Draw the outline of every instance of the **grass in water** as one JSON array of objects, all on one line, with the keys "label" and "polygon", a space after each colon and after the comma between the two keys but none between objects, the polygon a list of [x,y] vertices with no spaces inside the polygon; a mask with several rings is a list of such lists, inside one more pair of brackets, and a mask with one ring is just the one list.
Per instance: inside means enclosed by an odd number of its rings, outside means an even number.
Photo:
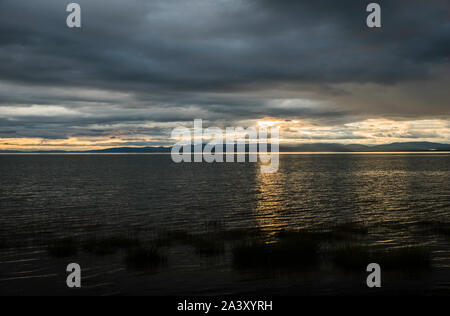
[{"label": "grass in water", "polygon": [[338,224],[334,226],[329,226],[329,227],[334,234],[338,236],[341,235],[367,235],[369,232],[368,228],[360,223],[356,222],[348,222],[344,223]]},{"label": "grass in water", "polygon": [[269,269],[287,269],[312,266],[317,264],[318,256],[318,243],[311,240],[291,239],[289,240],[282,240],[276,243],[265,243],[261,241],[254,241],[238,245],[233,248],[233,263],[236,269],[250,269],[254,268]]},{"label": "grass in water", "polygon": [[139,246],[141,242],[137,238],[124,235],[119,235],[98,239],[96,238],[88,240],[83,244],[83,249],[87,252],[93,254],[102,256],[107,255],[115,254],[119,249],[127,249]]},{"label": "grass in water", "polygon": [[345,243],[347,244],[339,245],[332,253],[332,260],[335,265],[340,268],[348,270],[353,270],[358,271],[365,268],[369,263],[373,263],[370,260],[370,253],[368,248],[364,245],[357,243]]},{"label": "grass in water", "polygon": [[164,247],[169,247],[173,245],[178,243],[181,244],[186,244],[191,237],[191,236],[187,230],[183,230],[179,229],[181,230],[164,231],[160,232],[159,235],[155,241],[154,241],[157,246]]},{"label": "grass in water", "polygon": [[349,270],[354,270],[358,271],[363,269],[370,263],[378,263],[382,268],[409,271],[407,270],[427,269],[431,267],[431,256],[430,251],[423,247],[413,246],[395,249],[391,249],[372,251],[366,246],[359,244],[346,244],[338,247],[333,254],[333,262],[337,267]]},{"label": "grass in water", "polygon": [[375,261],[383,267],[387,268],[404,270],[419,269],[427,269],[431,267],[431,256],[430,251],[423,247],[415,246],[407,247],[383,251],[384,252],[375,252],[373,257]]},{"label": "grass in water", "polygon": [[168,259],[163,255],[160,252],[157,247],[150,247],[146,248],[140,247],[130,250],[125,259],[128,268],[139,270],[143,270],[154,269],[166,263]]},{"label": "grass in water", "polygon": [[77,254],[78,252],[78,248],[76,240],[70,237],[58,240],[55,241],[47,247],[48,252],[51,257],[62,258],[73,256]]},{"label": "grass in water", "polygon": [[7,244],[5,240],[5,239],[0,238],[0,249],[4,249],[7,248]]},{"label": "grass in water", "polygon": [[5,236],[7,236],[7,234],[6,234],[4,229],[3,226],[0,226],[0,249],[4,249],[8,247],[8,244],[7,244]]},{"label": "grass in water", "polygon": [[162,232],[155,241],[155,245],[162,247],[169,247],[175,244],[179,244],[184,245],[191,246],[195,248],[197,254],[209,257],[221,255],[225,253],[225,243],[223,238],[220,238],[220,233],[211,232],[203,234],[196,235],[188,233],[186,230],[174,230],[176,231]]},{"label": "grass in water", "polygon": [[264,235],[263,234],[259,229],[255,228],[249,228],[245,229],[239,229],[225,230],[221,231],[216,234],[216,238],[218,238],[227,241],[241,241],[247,239],[251,239],[260,238]]},{"label": "grass in water", "polygon": [[225,243],[210,236],[206,235],[194,236],[190,241],[190,243],[195,249],[197,254],[208,257],[212,257],[222,255],[225,253]]}]

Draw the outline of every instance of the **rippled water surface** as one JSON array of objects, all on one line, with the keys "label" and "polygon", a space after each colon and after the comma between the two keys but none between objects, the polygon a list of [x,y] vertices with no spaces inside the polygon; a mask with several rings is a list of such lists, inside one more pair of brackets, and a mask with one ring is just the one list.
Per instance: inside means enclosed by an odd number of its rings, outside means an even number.
[{"label": "rippled water surface", "polygon": [[[250,293],[264,290],[282,294],[313,290],[322,295],[342,291],[349,285],[345,275],[311,273],[295,277],[237,273],[230,267],[231,255],[205,259],[195,255],[190,247],[176,246],[168,249],[169,266],[151,274],[127,270],[119,253],[109,257],[94,257],[81,252],[75,256],[63,259],[51,258],[47,253],[46,242],[62,237],[86,237],[122,232],[134,232],[149,238],[161,230],[184,230],[194,233],[202,233],[210,222],[220,223],[227,229],[259,228],[268,236],[282,229],[304,228],[324,223],[349,222],[363,222],[370,230],[371,244],[393,247],[411,243],[421,243],[433,249],[434,272],[417,282],[417,286],[430,290],[448,290],[450,282],[447,271],[450,257],[447,238],[422,236],[419,224],[425,222],[450,222],[450,154],[412,154],[306,155],[282,155],[278,174],[261,174],[258,164],[173,164],[169,155],[0,155],[0,235],[5,245],[0,250],[0,292],[4,294],[73,294],[65,288],[65,266],[71,262],[78,262],[83,266],[84,285],[81,294],[211,294]],[[318,286],[317,277],[324,284]]]}]

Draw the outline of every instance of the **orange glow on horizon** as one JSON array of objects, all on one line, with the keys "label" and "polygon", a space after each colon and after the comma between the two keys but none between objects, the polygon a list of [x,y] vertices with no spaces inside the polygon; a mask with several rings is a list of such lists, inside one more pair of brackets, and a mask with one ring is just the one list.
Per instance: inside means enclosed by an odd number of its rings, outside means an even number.
[{"label": "orange glow on horizon", "polygon": [[[64,150],[69,151],[71,150],[76,151],[99,150],[114,147],[120,147],[124,146],[129,147],[143,147],[141,146],[130,144],[130,140],[126,139],[106,137],[86,138],[71,137],[67,139],[55,139],[33,138],[0,138],[0,150],[24,150],[28,151],[41,150]],[[141,142],[152,143],[156,141],[148,136],[143,137],[133,137],[133,140]]]},{"label": "orange glow on horizon", "polygon": [[[324,143],[361,144],[372,145],[399,142],[426,141],[442,143],[450,143],[450,124],[448,120],[432,119],[428,120],[398,121],[382,118],[370,119],[355,122],[332,125],[321,125],[316,122],[308,120],[285,120],[266,118],[265,119],[241,122],[237,122],[236,126],[271,127],[280,127],[280,144],[295,145],[309,143]],[[117,147],[133,147],[156,146],[170,146],[177,142],[169,137],[171,135],[154,137],[152,136],[127,132],[123,135],[117,132],[111,136],[69,137],[65,139],[47,139],[38,137],[0,138],[0,150],[22,150],[26,151],[49,150],[83,151],[103,149]]]}]

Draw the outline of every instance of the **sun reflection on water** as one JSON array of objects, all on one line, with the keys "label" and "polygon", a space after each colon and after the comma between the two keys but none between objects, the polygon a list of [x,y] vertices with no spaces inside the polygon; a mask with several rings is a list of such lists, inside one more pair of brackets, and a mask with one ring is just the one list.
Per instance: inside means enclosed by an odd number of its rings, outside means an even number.
[{"label": "sun reflection on water", "polygon": [[282,213],[285,208],[286,201],[285,200],[285,193],[284,188],[285,178],[284,174],[280,171],[270,174],[261,172],[261,168],[258,168],[257,179],[258,194],[256,198],[257,206],[255,211],[258,224],[262,231],[268,234],[269,236],[274,234],[285,227],[286,223],[284,222]]}]

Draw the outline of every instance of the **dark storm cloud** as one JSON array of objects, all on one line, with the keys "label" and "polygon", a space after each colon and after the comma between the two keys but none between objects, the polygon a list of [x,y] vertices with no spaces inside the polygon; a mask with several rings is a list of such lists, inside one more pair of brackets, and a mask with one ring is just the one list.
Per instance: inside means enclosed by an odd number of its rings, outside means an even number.
[{"label": "dark storm cloud", "polygon": [[[195,118],[230,121],[266,117],[306,117],[326,123],[335,120],[348,121],[364,115],[395,115],[399,117],[432,117],[448,115],[448,89],[441,89],[450,83],[448,76],[450,49],[450,10],[448,1],[399,0],[379,1],[383,9],[383,29],[370,31],[365,25],[367,1],[353,0],[330,1],[266,0],[77,0],[82,9],[83,27],[80,31],[65,27],[65,3],[58,0],[24,1],[1,0],[0,7],[0,106],[24,108],[34,105],[58,106],[77,110],[70,114],[52,116],[4,114],[0,136],[11,135],[12,127],[16,135],[54,137],[71,135],[111,133],[111,129],[89,131],[89,126],[95,124],[106,125],[147,121],[164,122],[187,121]],[[283,106],[277,105],[284,99],[298,100]],[[381,99],[386,88],[390,99]],[[308,105],[302,103],[305,99],[316,101]]]}]

